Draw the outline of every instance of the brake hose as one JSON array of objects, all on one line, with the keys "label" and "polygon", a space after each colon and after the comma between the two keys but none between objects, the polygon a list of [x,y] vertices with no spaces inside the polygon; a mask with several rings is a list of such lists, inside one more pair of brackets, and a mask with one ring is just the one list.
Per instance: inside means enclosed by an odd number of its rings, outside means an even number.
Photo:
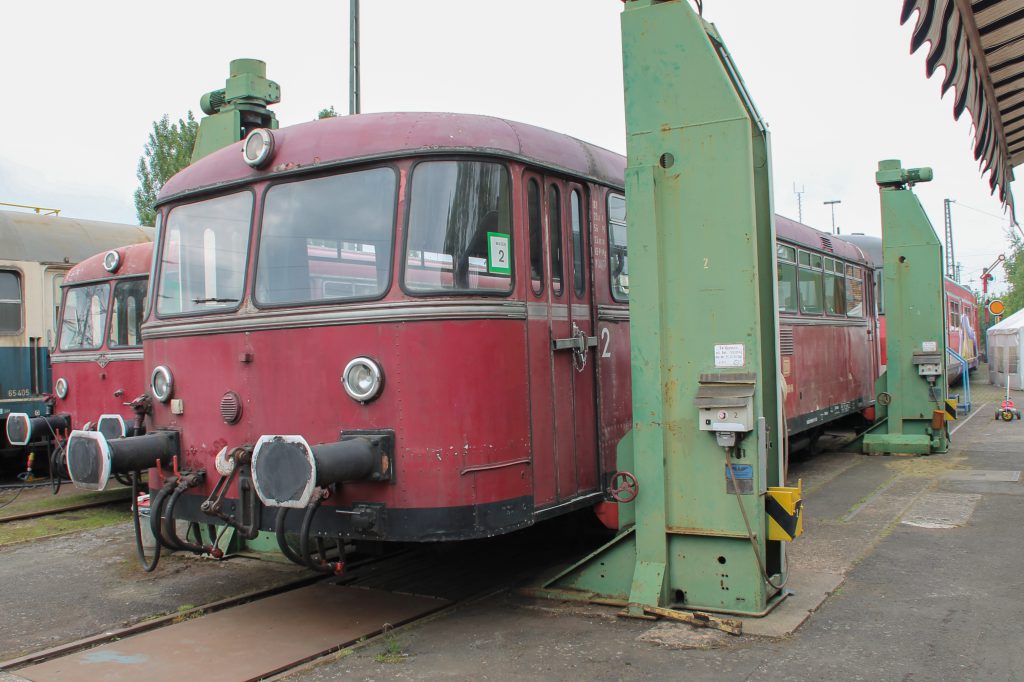
[{"label": "brake hose", "polygon": [[302,566],[306,567],[307,563],[301,560],[298,554],[296,554],[289,544],[286,537],[285,522],[289,509],[288,507],[280,507],[277,514],[275,523],[276,529],[275,529],[277,541],[282,554],[292,562]]},{"label": "brake hose", "polygon": [[138,500],[138,481],[140,472],[134,471],[131,475],[133,522],[135,534],[136,552],[142,569],[147,573],[153,572],[157,566],[161,555],[161,541],[156,537],[154,555],[151,563],[147,563],[145,556],[142,540],[140,516],[140,510]]}]

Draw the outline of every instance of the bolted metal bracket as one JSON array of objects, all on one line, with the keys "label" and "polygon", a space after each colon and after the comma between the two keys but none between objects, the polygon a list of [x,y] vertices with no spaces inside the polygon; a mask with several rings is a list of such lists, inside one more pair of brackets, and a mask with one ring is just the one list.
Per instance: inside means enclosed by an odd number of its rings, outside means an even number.
[{"label": "bolted metal bracket", "polygon": [[368,441],[374,452],[374,466],[368,480],[379,482],[383,481],[394,482],[395,436],[394,430],[387,429],[367,430],[353,430],[341,431],[339,440],[343,441],[362,438]]}]

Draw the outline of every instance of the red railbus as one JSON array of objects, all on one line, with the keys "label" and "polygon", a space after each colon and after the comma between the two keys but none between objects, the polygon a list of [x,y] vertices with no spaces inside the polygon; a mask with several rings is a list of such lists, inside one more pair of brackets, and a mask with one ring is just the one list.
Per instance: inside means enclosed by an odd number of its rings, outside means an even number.
[{"label": "red railbus", "polygon": [[[623,157],[571,137],[520,123],[472,115],[397,113],[343,117],[251,134],[241,149],[228,147],[188,167],[165,184],[158,206],[161,225],[151,286],[151,311],[142,332],[153,407],[147,435],[130,440],[76,432],[68,446],[71,475],[86,487],[101,487],[112,472],[151,467],[154,530],[162,517],[233,525],[244,534],[277,529],[283,552],[307,563],[309,536],[361,540],[439,541],[496,535],[606,499],[618,442],[631,427],[628,252]],[[785,222],[785,235],[799,271],[795,301],[816,293],[839,306],[830,277],[842,278],[842,307],[794,314],[792,342],[851,344],[867,332],[868,318],[861,310],[865,272],[854,248],[830,252],[812,229]],[[789,423],[815,425],[862,407],[868,399],[858,384],[833,381],[834,369],[798,352],[788,374],[796,384]],[[297,531],[303,547],[290,547],[284,530]],[[203,550],[171,536],[168,544]]]},{"label": "red railbus", "polygon": [[[965,359],[969,371],[976,369],[979,363],[979,308],[977,298],[973,292],[949,278],[944,278],[947,314],[947,346]],[[948,374],[951,380],[959,378],[963,371],[961,364],[951,359],[948,363]]]},{"label": "red railbus", "polygon": [[108,438],[119,438],[136,433],[144,427],[128,404],[145,392],[141,324],[144,317],[153,244],[146,242],[113,249],[87,258],[69,270],[63,281],[55,347],[50,356],[53,378],[53,415],[37,417],[21,413],[10,414],[7,423],[8,438],[17,445],[41,438],[48,439],[71,429],[98,430]]},{"label": "red railbus", "polygon": [[780,362],[787,427],[790,436],[807,431],[813,439],[827,423],[859,413],[873,420],[874,386],[879,366],[872,266],[859,247],[841,238],[824,233],[781,216],[776,216]]},{"label": "red railbus", "polygon": [[97,429],[108,438],[124,437],[142,429],[129,403],[146,391],[146,378],[143,364],[141,326],[145,314],[153,244],[144,243],[112,250],[87,259],[70,271],[64,283],[57,347],[51,357],[57,413],[71,414],[71,425],[76,429]]},{"label": "red railbus", "polygon": [[[946,316],[945,325],[947,337],[947,347],[962,356],[967,362],[969,371],[976,369],[979,362],[979,317],[980,311],[976,295],[947,276],[944,280],[944,287]],[[862,234],[855,234],[844,238],[862,248],[874,268],[878,304],[882,302],[881,296],[883,259],[881,238]],[[883,372],[886,364],[885,347],[885,312],[879,304],[878,315],[880,333],[878,339],[880,368]],[[961,364],[951,358],[947,358],[947,380],[954,383],[963,372]]]}]

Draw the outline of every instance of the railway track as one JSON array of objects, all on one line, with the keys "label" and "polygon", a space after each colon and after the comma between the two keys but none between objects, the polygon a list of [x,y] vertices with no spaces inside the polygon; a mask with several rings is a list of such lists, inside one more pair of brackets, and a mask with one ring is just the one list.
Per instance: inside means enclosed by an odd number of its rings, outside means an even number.
[{"label": "railway track", "polygon": [[143,676],[149,681],[189,679],[257,680],[288,671],[386,631],[519,586],[553,563],[566,561],[581,550],[579,544],[568,541],[564,527],[537,530],[531,529],[509,536],[449,545],[416,546],[380,557],[369,557],[349,564],[346,574],[338,577],[313,575],[269,590],[254,592],[62,645],[0,663],[0,672],[39,682],[50,680],[135,680]]},{"label": "railway track", "polygon": [[[69,512],[121,503],[130,502],[131,494],[130,489],[117,489],[100,493],[89,494],[89,499],[83,499],[81,495],[75,495],[75,501],[60,506],[35,509],[21,512],[4,513],[0,510],[0,524],[27,520]],[[29,490],[33,488],[26,488],[22,490]]]}]

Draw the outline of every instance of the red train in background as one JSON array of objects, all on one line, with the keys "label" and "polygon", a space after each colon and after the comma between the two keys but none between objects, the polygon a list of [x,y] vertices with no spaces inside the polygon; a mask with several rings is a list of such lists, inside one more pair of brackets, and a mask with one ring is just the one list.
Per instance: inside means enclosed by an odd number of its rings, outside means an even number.
[{"label": "red train in background", "polygon": [[73,429],[98,430],[107,438],[118,438],[143,432],[143,411],[136,412],[128,405],[145,392],[141,329],[145,312],[153,245],[147,242],[117,248],[87,258],[69,270],[63,281],[56,342],[50,357],[53,377],[53,415],[33,416],[26,413],[11,413],[6,423],[8,441],[16,445],[27,445]]},{"label": "red train in background", "polygon": [[141,326],[145,314],[153,247],[150,242],[112,250],[85,260],[71,271],[65,281],[57,349],[52,356],[56,412],[70,414],[73,427],[77,429],[96,429],[108,438],[136,435],[144,430],[144,424],[136,424],[138,414],[130,407],[131,402],[145,392],[146,380],[143,364]]},{"label": "red train in background", "polygon": [[854,244],[777,215],[776,220],[780,363],[785,401],[786,424],[790,436],[804,433],[812,441],[821,433],[823,426],[838,419],[859,414],[872,421],[875,391],[874,383],[879,371],[878,347],[873,340],[878,336],[873,283],[874,271],[863,251]]},{"label": "red train in background", "polygon": [[[980,350],[979,346],[980,310],[976,294],[946,276],[944,284],[946,315],[947,346],[964,358],[970,372],[978,367]],[[880,368],[883,372],[886,366],[885,343],[885,314],[881,304],[883,255],[881,238],[862,234],[845,235],[846,240],[859,246],[875,269],[875,288],[878,293],[878,306],[877,313],[879,329],[878,346]],[[951,384],[960,379],[963,370],[961,364],[947,357],[947,381]]]},{"label": "red train in background", "polygon": [[[151,467],[153,529],[168,545],[210,551],[171,536],[161,518],[230,524],[246,535],[276,529],[283,553],[316,569],[333,569],[310,558],[309,538],[403,541],[455,540],[500,534],[606,499],[618,442],[631,426],[628,255],[622,157],[571,137],[520,123],[473,115],[398,113],[340,117],[249,135],[240,152],[234,145],[204,158],[165,183],[158,207],[161,225],[151,287],[152,307],[141,332],[153,406],[145,436],[121,439],[76,430],[67,446],[70,475],[82,487],[102,487],[110,475]],[[871,408],[875,371],[870,267],[859,248],[779,217],[779,275],[787,423],[795,433]],[[290,546],[286,531],[298,533],[300,548]]]}]

